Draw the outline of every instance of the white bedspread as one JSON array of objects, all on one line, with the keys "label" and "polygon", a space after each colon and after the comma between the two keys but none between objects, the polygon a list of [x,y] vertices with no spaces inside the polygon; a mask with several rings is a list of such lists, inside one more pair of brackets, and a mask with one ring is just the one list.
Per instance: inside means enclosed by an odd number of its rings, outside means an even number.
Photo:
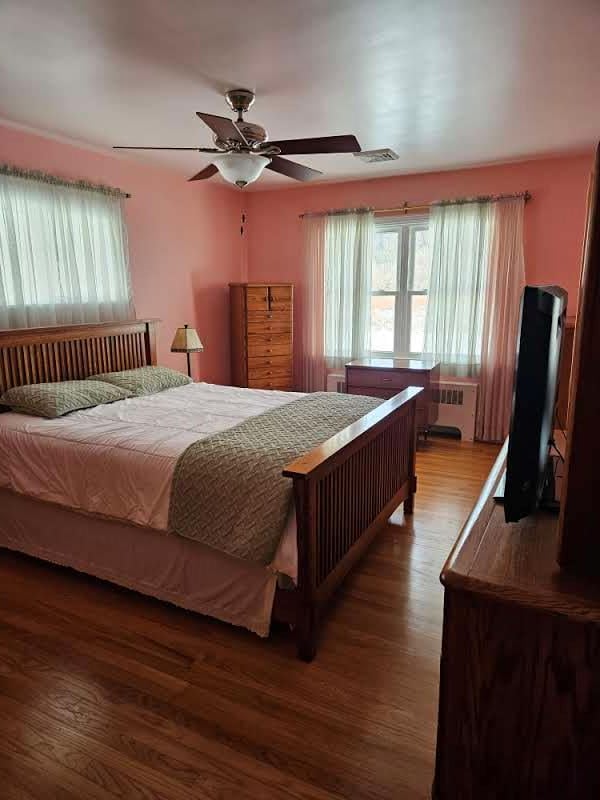
[{"label": "white bedspread", "polygon": [[[198,383],[139,398],[133,398],[76,412],[53,421],[12,412],[0,414],[0,487],[79,511],[110,517],[166,531],[172,478],[177,459],[190,444],[209,435],[229,428],[245,419],[301,397],[296,393],[245,389]],[[292,515],[272,566],[276,570],[296,578],[295,520]]]}]

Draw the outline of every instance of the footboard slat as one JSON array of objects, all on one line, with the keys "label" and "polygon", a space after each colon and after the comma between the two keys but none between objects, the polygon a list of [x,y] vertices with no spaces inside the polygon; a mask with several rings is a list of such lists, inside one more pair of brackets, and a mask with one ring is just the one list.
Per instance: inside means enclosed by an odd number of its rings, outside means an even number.
[{"label": "footboard slat", "polygon": [[286,620],[298,624],[300,656],[309,661],[314,656],[316,628],[320,611],[333,591],[400,503],[405,502],[405,513],[411,513],[413,495],[416,488],[415,469],[416,434],[416,397],[423,389],[410,387],[389,400],[322,445],[286,467],[283,474],[293,479],[298,530],[298,583],[293,618],[287,615]]}]

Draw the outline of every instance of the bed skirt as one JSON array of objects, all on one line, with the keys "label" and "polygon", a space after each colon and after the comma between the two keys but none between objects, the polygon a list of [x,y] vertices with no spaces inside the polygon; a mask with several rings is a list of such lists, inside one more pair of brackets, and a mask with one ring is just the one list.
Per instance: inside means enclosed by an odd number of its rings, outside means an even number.
[{"label": "bed skirt", "polygon": [[5,490],[0,490],[0,546],[80,571],[192,611],[211,616],[266,637],[269,632],[277,575],[272,569],[218,552],[200,543],[151,529],[82,514]]}]

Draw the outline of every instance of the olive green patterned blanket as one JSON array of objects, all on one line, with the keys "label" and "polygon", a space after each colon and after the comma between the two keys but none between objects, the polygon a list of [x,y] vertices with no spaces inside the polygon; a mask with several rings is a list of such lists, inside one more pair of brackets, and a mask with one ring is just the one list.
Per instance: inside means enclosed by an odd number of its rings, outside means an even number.
[{"label": "olive green patterned blanket", "polygon": [[272,561],[284,529],[292,497],[292,481],[281,474],[287,464],[320,444],[383,402],[374,398],[322,392],[310,394],[284,405],[251,418],[232,428],[194,443],[181,455],[175,468],[169,510],[169,531],[205,544],[228,554],[264,564]]}]

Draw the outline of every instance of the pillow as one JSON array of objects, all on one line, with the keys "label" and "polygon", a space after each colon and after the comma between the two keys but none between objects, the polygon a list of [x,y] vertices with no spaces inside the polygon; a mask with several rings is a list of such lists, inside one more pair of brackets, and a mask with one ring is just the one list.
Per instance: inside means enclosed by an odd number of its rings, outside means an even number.
[{"label": "pillow", "polygon": [[142,396],[160,392],[166,389],[179,387],[191,383],[193,379],[179,372],[162,366],[148,366],[130,370],[108,373],[92,376],[91,380],[103,381],[128,391],[134,396]]},{"label": "pillow", "polygon": [[62,382],[33,384],[10,388],[0,398],[0,404],[9,406],[12,410],[37,416],[49,418],[55,418],[76,410],[87,408],[124,399],[131,396],[130,392],[110,384],[92,380],[76,380]]}]

